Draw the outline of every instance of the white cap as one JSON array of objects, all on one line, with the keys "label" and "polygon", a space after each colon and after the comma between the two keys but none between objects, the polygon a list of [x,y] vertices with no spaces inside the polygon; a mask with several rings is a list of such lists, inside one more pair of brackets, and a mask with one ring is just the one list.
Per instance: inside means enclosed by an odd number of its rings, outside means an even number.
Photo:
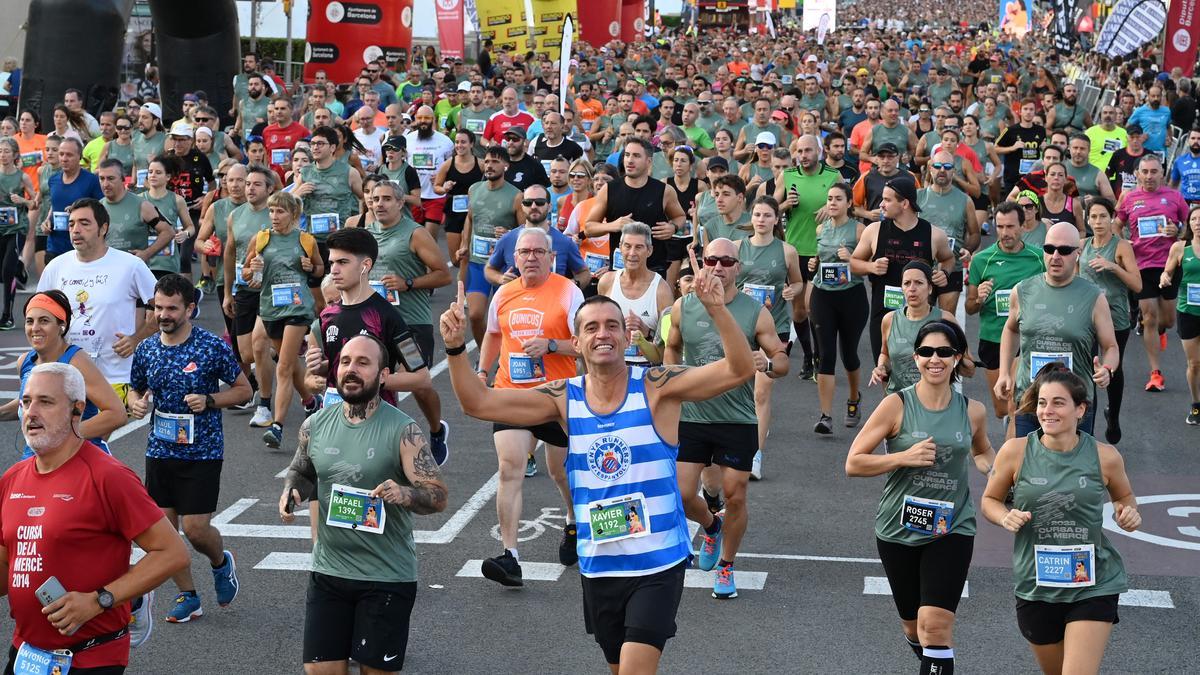
[{"label": "white cap", "polygon": [[457,85],[457,91],[462,92],[469,92],[471,89],[471,82],[464,80]]},{"label": "white cap", "polygon": [[155,117],[161,121],[162,119],[162,112],[161,108],[157,103],[149,102],[142,105],[141,109],[148,111]]},{"label": "white cap", "polygon": [[818,57],[813,54],[811,54],[806,57],[806,62],[816,62],[818,61]]},{"label": "white cap", "polygon": [[756,145],[761,144],[768,144],[773,146],[777,145],[777,140],[775,134],[769,131],[763,131],[756,136],[755,143]]},{"label": "white cap", "polygon": [[194,131],[191,125],[185,121],[181,120],[174,123],[170,128],[169,135],[173,136],[190,137],[188,138],[194,137]]}]

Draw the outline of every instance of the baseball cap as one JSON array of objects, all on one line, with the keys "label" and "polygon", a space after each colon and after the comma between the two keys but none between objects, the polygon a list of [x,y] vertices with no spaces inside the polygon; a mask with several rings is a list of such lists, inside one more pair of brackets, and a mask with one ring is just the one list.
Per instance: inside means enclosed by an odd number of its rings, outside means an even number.
[{"label": "baseball cap", "polygon": [[884,185],[897,193],[899,198],[908,201],[914,212],[920,212],[917,199],[917,194],[915,182],[910,177],[902,176],[890,180]]},{"label": "baseball cap", "polygon": [[381,146],[383,150],[389,150],[400,151],[406,149],[406,139],[401,135],[389,137]]},{"label": "baseball cap", "polygon": [[169,135],[174,136],[186,137],[190,138],[194,136],[194,131],[191,125],[181,120],[173,124],[169,131]]},{"label": "baseball cap", "polygon": [[762,144],[768,144],[772,146],[777,145],[777,140],[775,134],[769,131],[765,131],[758,133],[755,139],[755,145]]},{"label": "baseball cap", "polygon": [[818,57],[813,54],[811,54],[806,57],[806,62],[816,62],[818,61]]},{"label": "baseball cap", "polygon": [[886,154],[899,155],[898,147],[894,143],[886,142],[881,144],[876,153],[878,155]]},{"label": "baseball cap", "polygon": [[142,105],[140,109],[150,112],[155,117],[161,121],[162,117],[162,111],[160,105],[152,102],[149,102]]},{"label": "baseball cap", "polygon": [[503,135],[508,136],[515,136],[521,139],[527,139],[527,131],[524,125],[514,125],[506,130]]},{"label": "baseball cap", "polygon": [[465,81],[459,83],[457,87],[457,92],[469,92],[471,89],[471,82],[463,80]]},{"label": "baseball cap", "polygon": [[776,110],[771,113],[771,119],[773,120],[788,121],[789,119],[788,113],[784,111],[780,110]]},{"label": "baseball cap", "polygon": [[1156,81],[1164,81],[1170,79],[1170,75],[1165,72],[1160,72],[1156,77]]},{"label": "baseball cap", "polygon": [[723,157],[716,156],[708,158],[707,168],[708,170],[719,168],[728,171],[729,167],[728,161]]},{"label": "baseball cap", "polygon": [[198,103],[199,101],[198,97],[193,93],[188,93],[183,96],[183,102],[189,102]]},{"label": "baseball cap", "polygon": [[869,73],[868,69],[864,67],[860,67],[856,72],[857,77],[858,76],[864,76],[869,75]]},{"label": "baseball cap", "polygon": [[1132,123],[1127,126],[1126,129],[1127,134],[1132,135],[1140,135],[1145,133],[1143,127],[1138,123]]}]

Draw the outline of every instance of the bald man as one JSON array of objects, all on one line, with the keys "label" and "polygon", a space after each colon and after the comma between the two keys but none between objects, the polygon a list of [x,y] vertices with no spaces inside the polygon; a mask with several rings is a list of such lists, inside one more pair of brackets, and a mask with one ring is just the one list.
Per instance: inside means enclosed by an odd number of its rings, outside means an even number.
[{"label": "bald man", "polygon": [[422,214],[418,222],[422,222],[436,240],[443,219],[445,196],[436,194],[432,186],[432,180],[441,164],[452,156],[454,147],[453,141],[449,137],[435,130],[435,114],[433,108],[422,105],[416,112],[411,129],[406,135],[408,154],[408,163],[417,171],[421,186]]}]

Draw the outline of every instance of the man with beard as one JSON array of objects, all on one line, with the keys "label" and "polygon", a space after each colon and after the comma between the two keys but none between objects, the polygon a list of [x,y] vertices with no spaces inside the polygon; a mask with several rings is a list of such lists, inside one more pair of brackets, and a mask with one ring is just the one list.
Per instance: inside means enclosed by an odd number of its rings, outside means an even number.
[{"label": "man with beard", "polygon": [[1103,197],[1115,203],[1115,196],[1110,182],[1104,172],[1090,162],[1089,157],[1091,153],[1091,140],[1089,136],[1077,131],[1070,136],[1068,147],[1069,161],[1064,163],[1068,175],[1073,181],[1080,195],[1086,198],[1097,197]]},{"label": "man with beard", "polygon": [[1163,105],[1163,95],[1162,88],[1156,85],[1151,87],[1147,93],[1146,103],[1135,109],[1126,122],[1126,127],[1136,124],[1140,125],[1147,136],[1144,144],[1147,149],[1163,158],[1166,148],[1173,146],[1170,129],[1171,121],[1171,112],[1169,107]]},{"label": "man with beard", "polygon": [[[400,409],[382,403],[379,392],[390,373],[388,347],[372,335],[357,335],[344,344],[339,355],[337,391],[343,403],[325,407],[301,423],[297,450],[288,470],[277,510],[284,524],[293,522],[295,508],[315,496],[319,506],[311,515],[316,524],[311,573],[308,582],[302,663],[329,672],[346,672],[351,658],[367,672],[396,672],[403,668],[409,633],[409,622],[417,590],[417,565],[412,514],[432,514],[445,510],[448,491],[419,426]],[[373,525],[368,517],[372,509],[376,517]],[[336,447],[337,456],[324,451]]]},{"label": "man with beard", "polygon": [[522,126],[512,126],[504,132],[504,146],[508,156],[508,166],[505,173],[505,179],[521,191],[532,185],[547,185],[549,181],[546,171],[541,162],[526,153],[527,142],[526,137],[526,128]]},{"label": "man with beard", "polygon": [[[220,409],[243,403],[252,397],[252,389],[229,345],[219,337],[190,322],[196,299],[195,289],[187,279],[174,273],[162,277],[155,286],[154,314],[160,333],[145,340],[135,350],[131,372],[130,413],[137,420],[152,414],[146,457],[146,489],[175,529],[181,529],[191,545],[210,562],[218,604],[223,607],[232,602],[240,589],[232,552],[223,549],[222,535],[210,522],[218,502],[224,447]],[[171,623],[185,623],[204,614],[190,569],[186,566],[172,577],[179,592],[166,618]],[[221,392],[221,381],[231,386]]]},{"label": "man with beard", "polygon": [[851,106],[840,112],[836,119],[837,127],[842,133],[848,135],[852,133],[857,125],[868,117],[866,109],[866,98],[864,90],[860,87],[855,87],[851,93]]},{"label": "man with beard", "polygon": [[1192,129],[1188,136],[1188,153],[1181,154],[1174,159],[1170,174],[1170,186],[1179,190],[1190,206],[1200,203],[1200,129]]},{"label": "man with beard", "polygon": [[500,100],[502,109],[496,112],[488,119],[483,132],[483,139],[495,145],[501,145],[505,139],[505,135],[511,128],[519,126],[524,130],[528,129],[536,120],[531,114],[520,109],[516,90],[512,87],[505,87],[501,94]]},{"label": "man with beard", "polygon": [[1085,132],[1091,141],[1091,148],[1088,160],[1102,172],[1107,172],[1110,160],[1114,153],[1127,145],[1128,141],[1128,134],[1126,129],[1118,126],[1117,121],[1119,112],[1117,107],[1110,105],[1105,105],[1101,108],[1100,123],[1089,127]]},{"label": "man with beard", "polygon": [[1063,130],[1069,133],[1081,132],[1091,126],[1091,113],[1077,105],[1077,89],[1075,84],[1069,83],[1063,86],[1061,102],[1055,104],[1046,114],[1046,128],[1052,131],[1057,130]]},{"label": "man with beard", "polygon": [[[179,172],[172,178],[171,189],[182,198],[187,206],[192,223],[198,223],[200,219],[200,208],[205,192],[214,190],[216,186],[212,167],[207,157],[194,147],[194,129],[185,122],[177,122],[170,131],[167,152],[178,159]],[[183,242],[180,263],[181,273],[191,280],[192,254],[194,240],[190,238]]]},{"label": "man with beard", "polygon": [[824,162],[825,166],[837,170],[842,177],[842,181],[852,185],[858,180],[860,174],[854,162],[848,159],[846,151],[847,147],[846,137],[841,132],[830,132],[824,137],[825,155]]},{"label": "man with beard", "polygon": [[242,136],[250,135],[257,126],[267,123],[269,115],[270,100],[267,94],[267,87],[264,77],[256,73],[249,76],[247,84],[247,92],[245,97],[238,100],[236,104],[238,109],[235,125],[235,133]]},{"label": "man with beard", "polygon": [[889,143],[877,149],[874,166],[853,185],[853,203],[852,214],[867,223],[873,222],[881,217],[881,203],[884,189],[888,181],[898,176],[908,176],[919,185],[917,178],[910,171],[901,169],[899,165],[899,152],[896,146]]},{"label": "man with beard", "polygon": [[881,113],[881,103],[873,98],[866,101],[864,106],[865,116],[851,127],[849,133],[849,145],[850,149],[847,154],[852,157],[859,165],[860,174],[863,170],[863,166],[870,163],[864,162],[861,156],[863,145],[870,131],[879,124]]},{"label": "man with beard", "polygon": [[[582,289],[591,281],[591,275],[575,240],[550,225],[548,218],[550,212],[549,193],[543,185],[532,185],[523,192],[521,204],[525,219],[525,227],[536,227],[548,232],[553,242],[554,272],[568,278],[573,278]],[[510,231],[500,238],[485,270],[485,275],[490,283],[497,286],[502,285],[518,276],[516,252],[517,239],[524,228]]]},{"label": "man with beard", "polygon": [[876,156],[882,148],[891,143],[897,150],[897,154],[911,156],[915,153],[918,142],[917,135],[899,119],[899,104],[893,99],[889,99],[881,105],[881,121],[869,130],[862,141],[860,157],[860,172],[864,173],[870,170],[877,160]]},{"label": "man with beard", "polygon": [[149,162],[164,151],[166,137],[161,119],[162,115],[161,107],[154,103],[147,103],[139,109],[137,116],[137,132],[132,135],[133,155],[133,165],[130,169],[130,173],[134,178],[133,188],[141,190],[145,187],[145,177]]},{"label": "man with beard", "polygon": [[[313,158],[313,163],[301,169],[302,183],[292,191],[293,195],[302,199],[308,232],[316,239],[323,260],[328,262],[328,249],[324,244],[330,234],[344,226],[348,218],[358,212],[360,202],[363,197],[361,175],[344,163],[337,162],[334,153],[340,140],[337,132],[330,127],[322,127],[315,131],[309,145]],[[309,288],[319,288],[320,278],[309,278]],[[313,297],[321,297],[318,292]]]},{"label": "man with beard", "polygon": [[1038,159],[1042,144],[1046,138],[1046,132],[1044,127],[1035,123],[1037,102],[1032,99],[1026,99],[1020,105],[1020,120],[1018,124],[1007,127],[995,142],[995,150],[1002,158],[1004,166],[1002,194],[1008,194],[1017,183],[1022,176],[1031,172]]},{"label": "man with beard", "polygon": [[938,304],[944,310],[951,313],[956,311],[959,297],[963,288],[964,265],[970,260],[971,252],[977,249],[980,239],[980,230],[973,204],[966,193],[954,184],[955,167],[954,156],[944,150],[933,154],[928,166],[933,179],[931,184],[918,192],[918,204],[926,219],[945,232],[949,240],[949,246],[954,255],[953,271],[947,273],[947,285],[939,289]]},{"label": "man with beard", "polygon": [[435,130],[435,112],[428,106],[422,106],[416,111],[413,127],[405,136],[408,153],[408,162],[417,172],[420,179],[423,219],[423,223],[436,240],[444,214],[445,196],[437,194],[433,189],[432,181],[438,169],[454,153],[454,143],[449,137]]}]

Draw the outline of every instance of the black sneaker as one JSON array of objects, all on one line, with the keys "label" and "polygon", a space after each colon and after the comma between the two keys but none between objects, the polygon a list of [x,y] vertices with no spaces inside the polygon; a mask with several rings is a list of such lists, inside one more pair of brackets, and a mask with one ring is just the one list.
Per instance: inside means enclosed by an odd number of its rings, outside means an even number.
[{"label": "black sneaker", "polygon": [[1107,424],[1105,435],[1106,441],[1111,444],[1115,445],[1119,443],[1122,437],[1122,432],[1119,424],[1119,420],[1112,419],[1109,408],[1107,406],[1104,411],[1104,416]]},{"label": "black sneaker", "polygon": [[562,565],[566,567],[574,566],[578,562],[577,541],[577,527],[575,523],[569,523],[564,528],[558,551],[559,560]]},{"label": "black sneaker", "polygon": [[701,488],[701,492],[706,502],[709,512],[715,514],[723,510],[725,506],[719,494],[715,495],[711,495],[703,488]]},{"label": "black sneaker", "polygon": [[803,380],[814,380],[816,373],[816,363],[814,358],[804,358],[802,367],[798,375],[799,378]]},{"label": "black sneaker", "polygon": [[818,422],[814,426],[814,432],[818,434],[827,435],[832,433],[832,418],[828,415],[822,414]]},{"label": "black sneaker", "polygon": [[854,428],[858,426],[860,422],[860,414],[861,394],[859,399],[854,401],[847,400],[846,405],[846,413],[844,423],[847,428]]},{"label": "black sneaker", "polygon": [[523,587],[522,571],[518,562],[507,549],[502,555],[487,559],[482,562],[481,570],[484,577],[508,587]]},{"label": "black sneaker", "polygon": [[1190,412],[1186,420],[1186,424],[1195,426],[1200,425],[1200,402],[1196,402],[1191,405]]},{"label": "black sneaker", "polygon": [[9,331],[15,329],[15,324],[14,319],[10,316],[5,316],[0,319],[0,331]]}]

